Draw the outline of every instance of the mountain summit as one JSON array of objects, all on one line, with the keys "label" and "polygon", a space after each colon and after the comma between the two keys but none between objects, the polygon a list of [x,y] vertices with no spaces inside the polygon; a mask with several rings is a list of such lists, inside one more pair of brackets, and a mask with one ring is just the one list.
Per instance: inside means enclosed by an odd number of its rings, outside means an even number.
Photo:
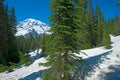
[{"label": "mountain summit", "polygon": [[36,33],[40,35],[49,30],[50,28],[48,25],[38,20],[32,19],[33,18],[29,18],[25,20],[19,23],[18,23],[17,27],[17,31],[16,36],[23,36],[32,35],[36,34]]}]

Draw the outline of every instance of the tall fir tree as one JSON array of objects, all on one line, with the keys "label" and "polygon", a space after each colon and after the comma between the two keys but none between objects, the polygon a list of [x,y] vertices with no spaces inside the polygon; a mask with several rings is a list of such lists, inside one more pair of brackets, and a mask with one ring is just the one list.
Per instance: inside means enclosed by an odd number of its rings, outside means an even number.
[{"label": "tall fir tree", "polygon": [[46,44],[46,37],[47,39],[46,33],[44,33],[40,41],[42,52],[43,55],[45,55],[44,52],[45,54]]},{"label": "tall fir tree", "polygon": [[91,47],[95,47],[96,45],[96,30],[95,17],[94,10],[93,9],[91,0],[87,0],[88,4],[88,8],[87,19],[87,23],[89,27],[89,29],[90,39],[89,39],[91,42]]},{"label": "tall fir tree", "polygon": [[107,26],[107,22],[104,26],[103,35],[103,46],[104,44],[105,48],[110,49],[111,47],[111,42],[110,34],[109,30],[110,32],[110,28],[111,27]]},{"label": "tall fir tree", "polygon": [[8,30],[9,35],[8,33],[9,39],[9,54],[12,62],[18,62],[19,60],[19,54],[16,43],[16,39],[15,34],[17,30],[16,29],[17,22],[16,21],[15,10],[13,6],[8,13],[8,20],[9,32]]},{"label": "tall fir tree", "polygon": [[91,43],[89,39],[90,39],[91,35],[90,37],[89,30],[89,26],[88,26],[86,18],[87,18],[86,15],[87,17],[86,10],[86,6],[87,8],[86,1],[87,0],[79,0],[79,4],[77,5],[78,9],[78,11],[76,15],[78,17],[79,21],[79,23],[75,23],[79,26],[78,33],[78,37],[80,41],[78,44],[80,44],[80,49],[84,49],[89,48],[91,47]]},{"label": "tall fir tree", "polygon": [[8,10],[8,5],[4,6],[3,0],[0,0],[0,49],[3,59],[4,57],[4,61],[3,65],[8,65],[10,61],[11,62],[18,62],[19,60],[18,56],[19,56],[17,52],[17,50],[14,43],[15,41],[15,40],[14,37],[13,39],[14,35],[12,31],[12,27],[14,26],[10,25],[13,23],[10,24],[9,16],[8,13],[9,15]]},{"label": "tall fir tree", "polygon": [[51,0],[51,4],[50,7],[51,13],[52,13],[50,17],[51,25],[51,33],[52,33],[50,37],[49,38],[49,42],[46,42],[50,45],[47,45],[46,48],[45,53],[48,54],[48,62],[44,64],[48,67],[50,67],[50,69],[46,70],[44,76],[43,80],[72,80],[72,75],[77,68],[78,68],[76,64],[75,66],[75,62],[78,61],[78,62],[82,60],[83,59],[72,54],[79,51],[79,44],[78,46],[79,39],[77,35],[78,33],[79,25],[76,23],[79,23],[79,19],[77,15],[76,17],[76,13],[78,13],[78,9],[83,8],[77,6],[81,3],[78,2],[83,2],[84,4],[84,1],[80,0]]},{"label": "tall fir tree", "polygon": [[101,11],[99,6],[97,4],[96,9],[96,25],[97,23],[96,28],[96,35],[97,33],[96,40],[97,38],[96,42],[97,46],[101,46],[102,45],[103,37],[103,33],[105,22],[104,17]]},{"label": "tall fir tree", "polygon": [[[110,25],[112,28],[113,35],[118,36],[116,35],[120,35],[120,18],[117,14],[116,17],[112,19],[109,23],[109,27]],[[111,25],[112,25],[113,26],[111,26]]]},{"label": "tall fir tree", "polygon": [[[8,40],[7,29],[8,31],[7,26],[7,15],[3,1],[4,0],[0,0],[0,50],[3,58],[5,59],[3,64],[7,64],[6,58],[10,59],[9,58],[8,51]],[[5,50],[4,51],[4,49],[5,49]]]},{"label": "tall fir tree", "polygon": [[12,28],[11,28],[13,35],[14,33],[14,36],[17,31],[16,27],[17,23],[16,20],[15,11],[14,7],[12,7],[9,12],[9,21]]}]

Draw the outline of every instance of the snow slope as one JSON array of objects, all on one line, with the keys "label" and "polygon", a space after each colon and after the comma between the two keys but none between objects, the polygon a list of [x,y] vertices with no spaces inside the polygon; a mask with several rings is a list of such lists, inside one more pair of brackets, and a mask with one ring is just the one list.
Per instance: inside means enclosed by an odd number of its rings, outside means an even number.
[{"label": "snow slope", "polygon": [[120,80],[120,36],[115,37],[111,36],[111,41],[115,44],[111,45],[114,47],[112,48],[113,52],[112,53],[101,59],[103,60],[101,64],[100,62],[98,65],[100,67],[95,67],[94,71],[90,72],[92,74],[90,76],[86,77],[86,80]]},{"label": "snow slope", "polygon": [[38,34],[42,34],[48,30],[49,30],[50,27],[46,24],[38,20],[32,19],[33,18],[29,18],[21,22],[17,25],[17,31],[16,36],[22,36],[20,35],[25,36],[29,34],[34,35],[37,33]]},{"label": "snow slope", "polygon": [[[120,36],[115,37],[111,36],[111,39],[113,43],[112,46],[114,47],[111,49],[104,49],[104,47],[100,47],[92,49],[84,50],[81,51],[79,55],[77,54],[75,55],[82,56],[85,60],[87,64],[88,68],[89,67],[88,71],[85,67],[86,72],[85,75],[85,77],[86,75],[85,80],[120,80],[120,76],[119,78],[120,72]],[[3,72],[5,73],[0,73],[0,80],[41,80],[42,73],[45,68],[46,70],[46,67],[40,66],[37,65],[40,63],[46,62],[45,58],[43,57],[40,58],[36,59],[33,64],[27,67],[23,67],[19,69],[17,69],[14,71],[9,73]],[[31,52],[31,57],[37,56],[36,55],[36,53],[37,51],[33,52]],[[87,55],[82,54],[81,52],[85,52]]]}]

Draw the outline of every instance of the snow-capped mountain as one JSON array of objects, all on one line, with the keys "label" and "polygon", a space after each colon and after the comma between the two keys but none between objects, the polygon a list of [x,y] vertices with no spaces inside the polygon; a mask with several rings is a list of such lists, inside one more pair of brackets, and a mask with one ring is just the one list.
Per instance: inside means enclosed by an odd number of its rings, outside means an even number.
[{"label": "snow-capped mountain", "polygon": [[44,33],[45,32],[47,32],[50,28],[48,25],[38,20],[32,19],[33,18],[29,18],[25,20],[19,23],[18,22],[17,28],[17,32],[15,36],[23,36],[32,35],[36,34],[36,33],[40,35]]}]

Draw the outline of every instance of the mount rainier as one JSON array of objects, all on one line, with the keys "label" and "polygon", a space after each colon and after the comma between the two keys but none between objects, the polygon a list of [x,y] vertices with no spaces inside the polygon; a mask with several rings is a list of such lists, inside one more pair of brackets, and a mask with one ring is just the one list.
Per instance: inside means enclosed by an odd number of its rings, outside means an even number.
[{"label": "mount rainier", "polygon": [[44,33],[50,29],[50,27],[46,24],[38,20],[32,19],[33,18],[29,18],[25,20],[17,24],[19,25],[15,26],[17,27],[17,32],[15,36],[23,36],[32,35],[36,34],[36,33],[40,35]]}]

